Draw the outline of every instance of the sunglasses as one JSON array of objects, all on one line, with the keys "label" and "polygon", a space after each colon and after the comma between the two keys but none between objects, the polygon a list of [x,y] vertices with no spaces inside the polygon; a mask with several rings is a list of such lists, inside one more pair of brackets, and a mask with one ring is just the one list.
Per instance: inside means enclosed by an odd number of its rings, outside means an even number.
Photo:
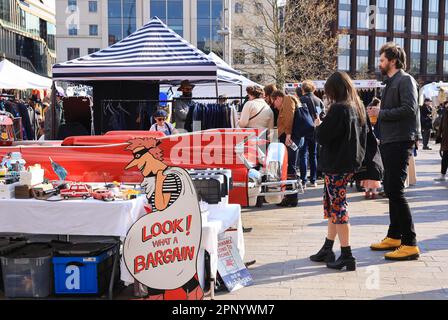
[{"label": "sunglasses", "polygon": [[166,119],[164,118],[156,118],[156,121],[163,121]]}]

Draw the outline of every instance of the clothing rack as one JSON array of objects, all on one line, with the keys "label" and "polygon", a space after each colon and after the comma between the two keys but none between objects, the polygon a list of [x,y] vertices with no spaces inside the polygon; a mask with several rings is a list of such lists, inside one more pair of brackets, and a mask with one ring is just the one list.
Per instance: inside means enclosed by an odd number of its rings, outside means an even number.
[{"label": "clothing rack", "polygon": [[177,100],[219,100],[223,99],[228,100],[241,100],[242,97],[191,97],[185,98],[187,97],[177,97],[179,98],[174,98],[170,100],[149,99],[143,100],[128,100],[114,99],[110,99],[100,100],[103,102],[166,102],[171,103],[169,102],[174,102]]}]

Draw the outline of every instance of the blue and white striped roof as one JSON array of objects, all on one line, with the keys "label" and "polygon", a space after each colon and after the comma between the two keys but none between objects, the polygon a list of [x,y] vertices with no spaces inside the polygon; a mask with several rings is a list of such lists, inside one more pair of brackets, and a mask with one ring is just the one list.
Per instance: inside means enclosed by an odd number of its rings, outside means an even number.
[{"label": "blue and white striped roof", "polygon": [[83,57],[53,65],[53,80],[79,81],[112,80],[159,80],[163,82],[175,82],[187,79],[191,81],[215,81],[217,77],[217,65],[202,52],[189,43],[168,27],[159,19],[155,17],[151,21],[129,36],[107,48]]}]

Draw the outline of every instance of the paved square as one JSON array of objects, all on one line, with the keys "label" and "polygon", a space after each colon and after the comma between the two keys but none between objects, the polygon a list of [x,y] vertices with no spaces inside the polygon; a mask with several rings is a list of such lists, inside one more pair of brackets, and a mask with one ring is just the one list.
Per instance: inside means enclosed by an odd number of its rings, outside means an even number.
[{"label": "paved square", "polygon": [[[323,243],[326,233],[326,223],[323,219],[322,208],[322,184],[316,189],[308,189],[301,199],[298,208],[282,208],[266,205],[261,210],[253,209],[243,210],[243,222],[246,227],[253,227],[253,232],[245,234],[246,252],[245,262],[254,259],[258,262],[249,269],[254,279],[254,285],[232,293],[217,294],[216,300],[235,299],[448,299],[448,183],[436,183],[432,180],[440,174],[440,158],[436,150],[439,146],[432,145],[433,151],[420,151],[416,159],[418,184],[406,190],[406,194],[411,206],[421,254],[418,261],[392,262],[384,260],[382,252],[374,252],[369,249],[371,242],[382,240],[386,234],[389,221],[387,199],[364,200],[364,193],[357,193],[354,188],[349,191],[349,211],[351,218],[351,243],[353,254],[357,259],[358,269],[354,272],[328,270],[324,264],[311,262],[308,257],[319,249]],[[341,253],[338,239],[334,247],[337,257]]]}]

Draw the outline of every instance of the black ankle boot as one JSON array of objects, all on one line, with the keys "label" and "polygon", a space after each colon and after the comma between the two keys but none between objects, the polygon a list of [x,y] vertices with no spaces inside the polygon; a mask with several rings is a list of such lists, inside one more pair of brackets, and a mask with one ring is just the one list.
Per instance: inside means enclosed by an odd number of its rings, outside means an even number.
[{"label": "black ankle boot", "polygon": [[319,251],[317,254],[310,256],[310,260],[316,262],[334,262],[335,260],[335,255],[332,249],[334,242],[333,240],[330,240],[326,238],[325,242],[323,246]]},{"label": "black ankle boot", "polygon": [[327,267],[333,269],[342,270],[345,266],[347,271],[355,271],[356,269],[356,260],[352,255],[351,248],[350,246],[348,247],[341,247],[341,255],[335,262],[331,262],[327,263]]}]

